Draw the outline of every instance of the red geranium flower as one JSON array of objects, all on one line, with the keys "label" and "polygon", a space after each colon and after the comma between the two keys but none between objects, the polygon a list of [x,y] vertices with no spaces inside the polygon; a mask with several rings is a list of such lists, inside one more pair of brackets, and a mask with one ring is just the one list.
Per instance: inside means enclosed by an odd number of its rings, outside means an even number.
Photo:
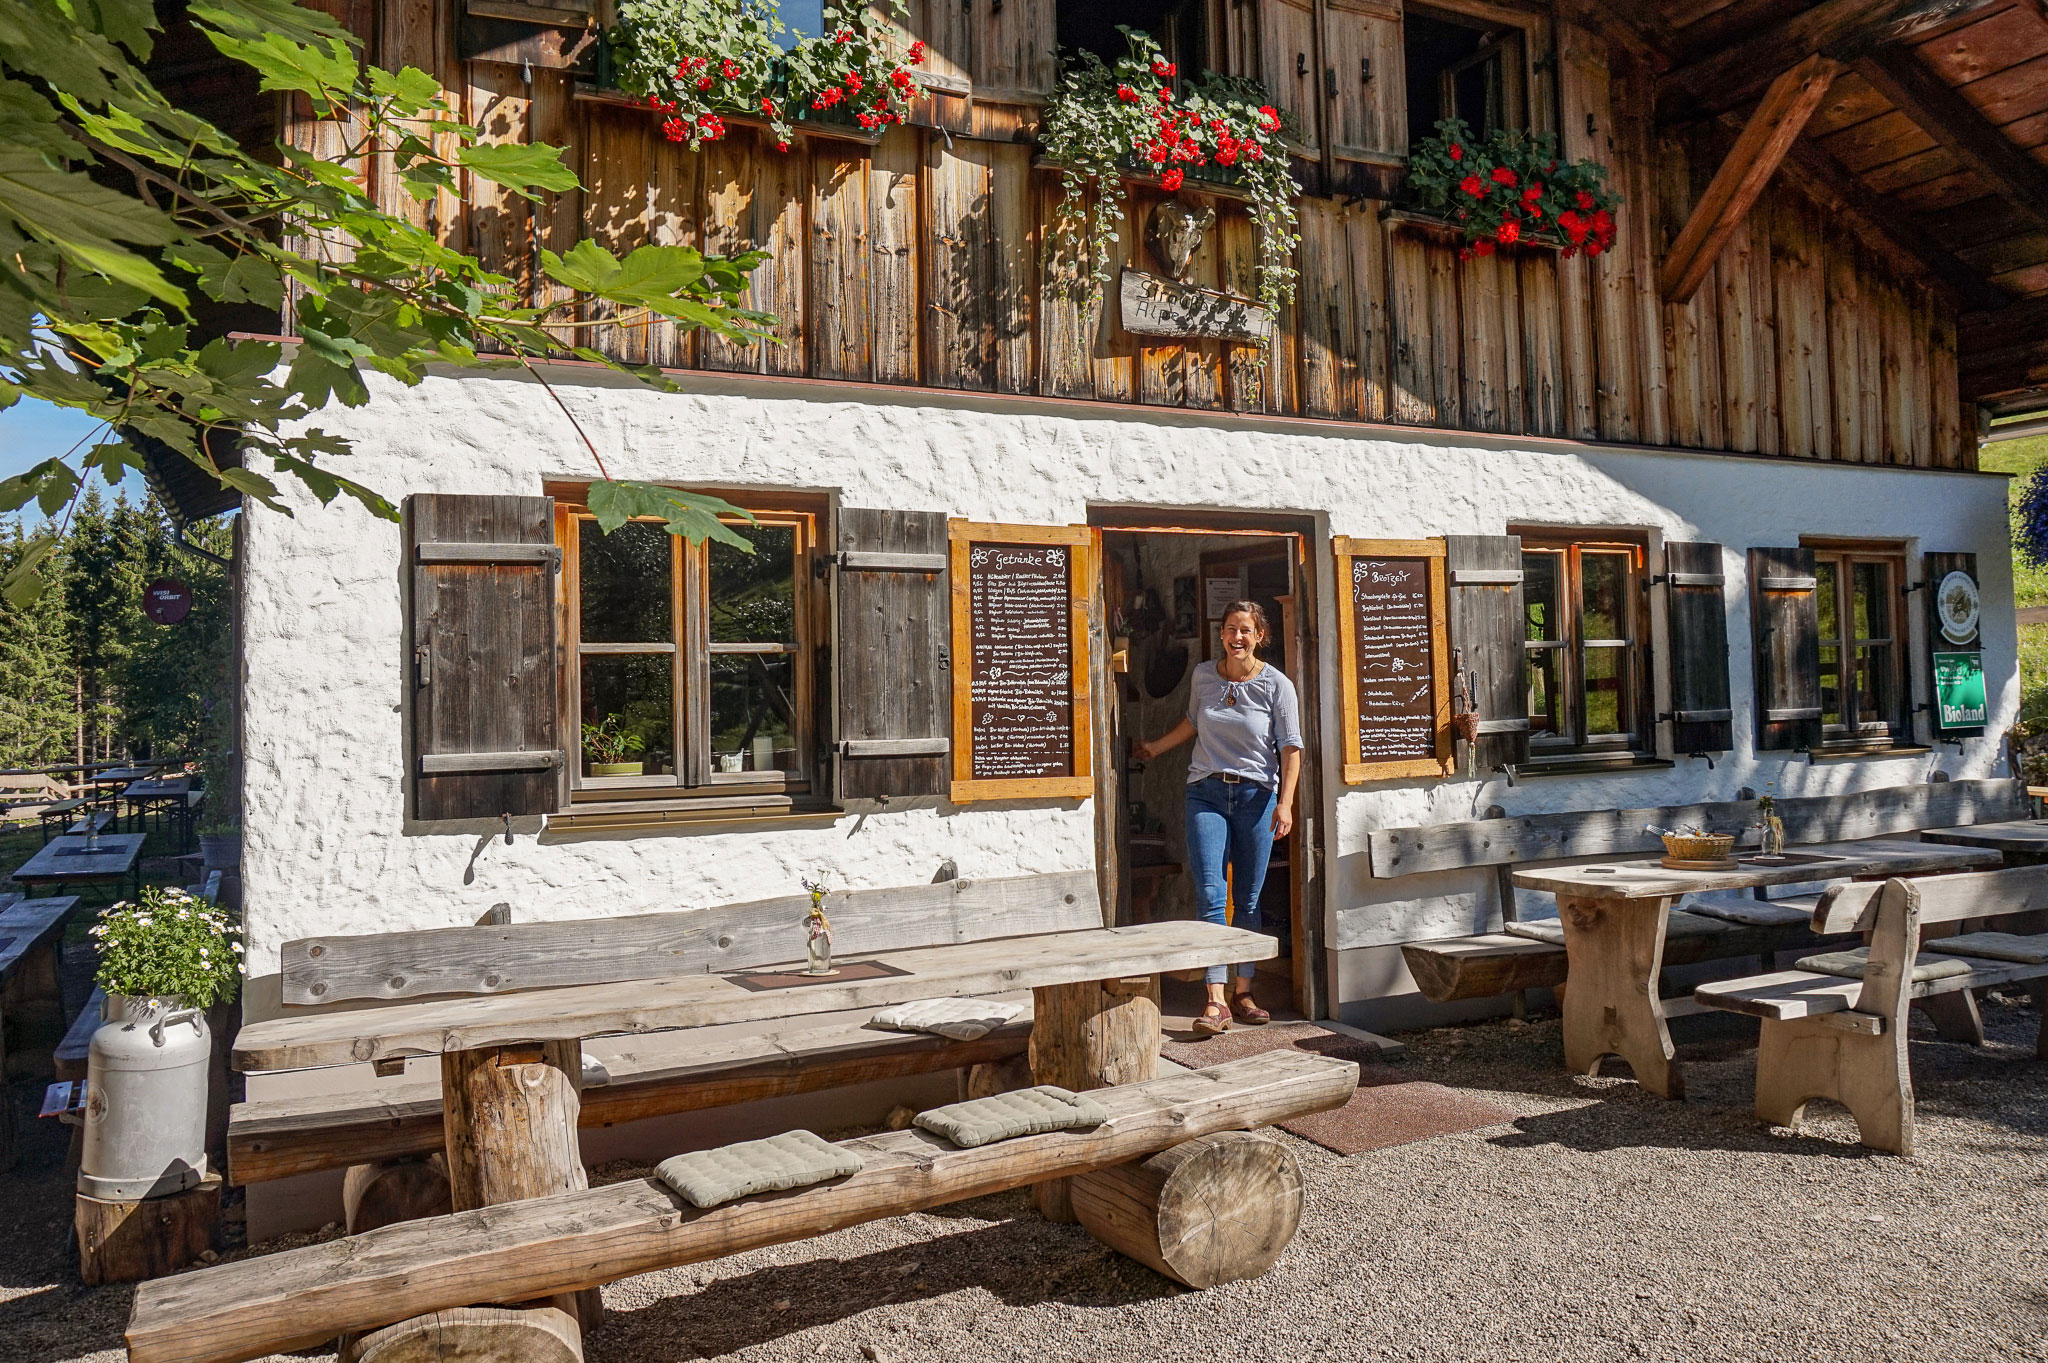
[{"label": "red geranium flower", "polygon": [[926,45],[924,41],[918,40],[911,45],[908,54],[908,61],[914,65],[922,64],[925,60],[926,54]]},{"label": "red geranium flower", "polygon": [[775,108],[772,99],[764,95],[760,101],[760,106],[764,114],[773,117],[775,113]]},{"label": "red geranium flower", "polygon": [[1489,256],[1495,253],[1495,241],[1483,238],[1474,243],[1473,249],[1476,254],[1482,256]]},{"label": "red geranium flower", "polygon": [[778,151],[785,153],[789,151],[790,144],[785,141],[778,141],[777,145]]},{"label": "red geranium flower", "polygon": [[1518,184],[1518,178],[1514,171],[1506,167],[1496,167],[1490,175],[1493,182],[1512,188]]},{"label": "red geranium flower", "polygon": [[681,142],[687,137],[689,125],[682,118],[673,116],[663,121],[661,128],[666,139],[672,142]]},{"label": "red geranium flower", "polygon": [[736,79],[740,73],[740,67],[732,60],[728,58],[721,61],[720,67],[722,76],[728,80]]},{"label": "red geranium flower", "polygon": [[1274,106],[1261,106],[1259,110],[1259,124],[1266,131],[1270,132],[1277,131],[1280,126],[1280,118]]},{"label": "red geranium flower", "polygon": [[1180,168],[1176,167],[1166,171],[1162,178],[1162,186],[1169,191],[1176,191],[1183,186],[1184,176]]},{"label": "red geranium flower", "polygon": [[1462,181],[1460,187],[1464,192],[1473,197],[1482,197],[1485,192],[1484,184],[1477,175],[1468,175]]},{"label": "red geranium flower", "polygon": [[1125,102],[1134,103],[1140,102],[1140,96],[1129,84],[1120,84],[1117,91],[1119,99]]},{"label": "red geranium flower", "polygon": [[1454,143],[1449,145],[1448,150],[1449,157],[1453,162],[1457,162],[1461,161],[1464,153],[1463,148],[1459,145]]},{"label": "red geranium flower", "polygon": [[1156,99],[1162,105],[1170,103],[1173,98],[1172,90],[1168,87],[1161,87],[1156,93]]},{"label": "red geranium flower", "polygon": [[1593,195],[1585,191],[1579,191],[1576,195],[1577,206],[1581,212],[1592,212],[1596,207],[1596,201]]},{"label": "red geranium flower", "polygon": [[849,92],[859,92],[863,87],[863,79],[859,71],[849,71],[842,83]]},{"label": "red geranium flower", "polygon": [[851,43],[854,36],[851,30],[841,29],[835,35],[835,41],[841,44]]},{"label": "red geranium flower", "polygon": [[1158,78],[1163,80],[1171,78],[1177,74],[1177,67],[1172,63],[1157,57],[1151,64],[1151,72]]},{"label": "red geranium flower", "polygon": [[1503,222],[1497,231],[1496,238],[1500,243],[1511,244],[1517,241],[1520,235],[1520,224],[1511,219]]}]

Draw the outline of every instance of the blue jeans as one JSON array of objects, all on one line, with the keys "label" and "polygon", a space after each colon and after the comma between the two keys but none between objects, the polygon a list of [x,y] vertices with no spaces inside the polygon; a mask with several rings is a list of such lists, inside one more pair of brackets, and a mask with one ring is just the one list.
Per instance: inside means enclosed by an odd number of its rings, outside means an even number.
[{"label": "blue jeans", "polygon": [[[1225,903],[1235,887],[1235,926],[1260,931],[1259,900],[1273,845],[1272,822],[1276,793],[1250,781],[1228,783],[1212,775],[1188,786],[1185,795],[1185,840],[1202,920],[1222,925],[1226,922]],[[1205,978],[1209,984],[1225,983],[1228,969],[1220,965],[1209,967]],[[1241,963],[1236,970],[1240,979],[1248,980],[1254,975],[1253,963]],[[1226,882],[1226,862],[1232,870],[1231,880]]]}]

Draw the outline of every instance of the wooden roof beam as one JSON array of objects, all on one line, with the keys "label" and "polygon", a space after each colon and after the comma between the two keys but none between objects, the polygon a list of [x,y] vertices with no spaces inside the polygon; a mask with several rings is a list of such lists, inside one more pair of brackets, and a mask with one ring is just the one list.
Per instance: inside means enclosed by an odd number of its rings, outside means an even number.
[{"label": "wooden roof beam", "polygon": [[2012,142],[1972,104],[1909,51],[1895,48],[1875,51],[1855,62],[1854,69],[1909,119],[1992,185],[2002,196],[2043,224],[2048,224],[2048,170]]},{"label": "wooden roof beam", "polygon": [[1741,107],[1785,70],[1818,53],[1847,59],[1920,34],[2002,0],[1826,0],[1745,41],[1663,75],[1659,80],[1655,112],[1660,122],[1702,117]]},{"label": "wooden roof beam", "polygon": [[1763,191],[1844,65],[1817,53],[1785,71],[1774,80],[1694,208],[1659,271],[1658,287],[1666,302],[1684,304],[1691,299],[1728,240]]}]

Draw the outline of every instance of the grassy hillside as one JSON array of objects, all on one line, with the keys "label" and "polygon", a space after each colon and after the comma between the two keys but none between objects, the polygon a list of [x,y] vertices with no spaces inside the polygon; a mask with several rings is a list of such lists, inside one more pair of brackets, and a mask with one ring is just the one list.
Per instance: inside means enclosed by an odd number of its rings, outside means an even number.
[{"label": "grassy hillside", "polygon": [[[2019,629],[2019,661],[2022,685],[2021,719],[2027,728],[2036,732],[2048,730],[2048,624],[2020,624]],[[2014,474],[2011,491],[2016,498],[2025,476],[2048,461],[2048,435],[2022,440],[1989,444],[1980,453],[1980,468]],[[2016,558],[2014,565],[2015,596],[2018,607],[2048,607],[2048,566],[2032,565]]]}]

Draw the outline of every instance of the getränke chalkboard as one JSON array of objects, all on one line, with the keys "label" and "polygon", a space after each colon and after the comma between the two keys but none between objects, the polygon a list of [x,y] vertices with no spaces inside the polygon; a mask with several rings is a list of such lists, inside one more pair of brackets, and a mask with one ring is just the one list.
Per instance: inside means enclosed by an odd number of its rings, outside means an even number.
[{"label": "getr\u00e4nke chalkboard", "polygon": [[1345,608],[1342,660],[1344,671],[1345,779],[1359,781],[1406,775],[1441,775],[1448,751],[1446,662],[1443,656],[1443,561],[1440,541],[1358,541],[1343,539],[1337,545]]},{"label": "getr\u00e4nke chalkboard", "polygon": [[1003,780],[1071,776],[1074,770],[1073,667],[1070,586],[1071,546],[1059,544],[974,543],[968,549],[972,780]]}]

